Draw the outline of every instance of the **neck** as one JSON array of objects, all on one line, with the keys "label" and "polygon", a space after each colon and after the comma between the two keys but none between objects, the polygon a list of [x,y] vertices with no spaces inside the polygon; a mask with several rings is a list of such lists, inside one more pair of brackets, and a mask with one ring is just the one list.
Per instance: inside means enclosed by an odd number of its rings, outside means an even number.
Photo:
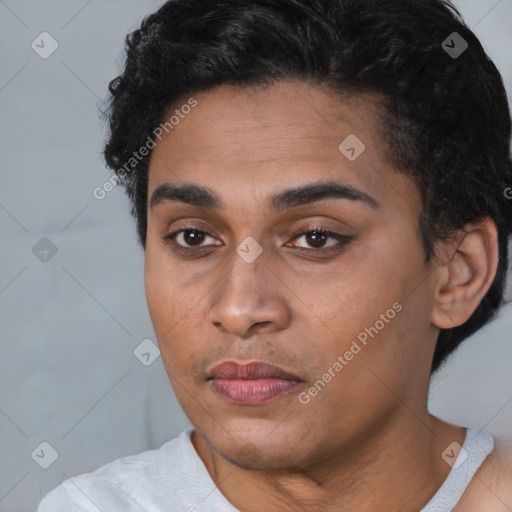
[{"label": "neck", "polygon": [[250,471],[232,464],[212,449],[196,431],[192,436],[192,441],[198,454],[204,463],[213,481],[232,505],[246,512],[290,512],[300,510],[331,512],[346,510],[393,512],[397,510],[414,512],[422,508],[436,492],[448,475],[450,468],[440,456],[443,451],[453,440],[463,444],[465,436],[464,429],[446,423],[425,412],[423,419],[403,407],[403,417],[396,418],[384,426],[379,425],[371,435],[362,440],[353,440],[341,449],[334,449],[329,457],[306,467],[272,471]]}]

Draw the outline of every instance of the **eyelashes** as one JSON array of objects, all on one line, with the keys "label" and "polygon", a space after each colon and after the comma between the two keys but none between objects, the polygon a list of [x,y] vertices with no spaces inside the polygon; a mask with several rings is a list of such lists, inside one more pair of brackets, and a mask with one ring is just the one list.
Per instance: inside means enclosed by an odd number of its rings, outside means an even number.
[{"label": "eyelashes", "polygon": [[[292,236],[292,241],[299,240],[304,237],[306,243],[312,244],[314,247],[301,247],[306,249],[310,249],[314,251],[324,250],[332,250],[342,248],[349,243],[353,237],[345,235],[325,229],[319,228],[310,228],[305,230],[302,230]],[[327,239],[333,239],[336,243],[327,245],[327,249],[324,247]]]},{"label": "eyelashes", "polygon": [[[304,253],[321,255],[328,253],[340,252],[353,240],[354,236],[349,236],[319,227],[313,227],[306,229],[302,229],[297,232],[291,234],[291,239],[284,245],[287,247],[295,248]],[[171,247],[173,251],[180,255],[187,256],[199,256],[208,254],[214,251],[216,247],[224,245],[204,229],[193,226],[189,226],[175,231],[163,237],[164,242]],[[302,245],[298,244],[303,239]]]}]

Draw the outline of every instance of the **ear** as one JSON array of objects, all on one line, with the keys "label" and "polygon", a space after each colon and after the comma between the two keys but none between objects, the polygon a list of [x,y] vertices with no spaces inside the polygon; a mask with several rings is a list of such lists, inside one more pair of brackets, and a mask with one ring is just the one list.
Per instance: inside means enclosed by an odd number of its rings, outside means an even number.
[{"label": "ear", "polygon": [[439,277],[436,282],[434,292],[434,306],[432,312],[431,322],[438,328],[447,329],[463,324],[468,320],[486,294],[492,283],[496,274],[498,263],[498,250],[497,231],[495,223],[487,217],[481,221],[464,226],[450,242],[443,242],[442,252],[448,256],[445,263],[440,263],[437,270]]}]

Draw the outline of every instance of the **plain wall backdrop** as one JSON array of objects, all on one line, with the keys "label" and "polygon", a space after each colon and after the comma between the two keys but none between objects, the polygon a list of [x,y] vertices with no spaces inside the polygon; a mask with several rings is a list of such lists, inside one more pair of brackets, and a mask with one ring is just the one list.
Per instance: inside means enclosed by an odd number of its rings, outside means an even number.
[{"label": "plain wall backdrop", "polygon": [[[1,133],[0,216],[1,227],[0,318],[2,356],[0,360],[0,511],[33,512],[42,496],[69,476],[90,471],[113,459],[160,446],[190,425],[176,401],[160,358],[145,367],[133,352],[145,338],[156,342],[147,310],[143,281],[143,251],[137,244],[134,225],[123,190],[117,186],[100,201],[92,193],[109,178],[101,154],[106,130],[97,111],[107,97],[107,83],[120,73],[125,34],[137,28],[143,18],[164,2],[153,0],[70,0],[66,1],[0,0],[1,73],[0,78]],[[512,439],[512,306],[506,307],[498,319],[467,341],[432,381],[430,411],[449,421]],[[510,52],[512,45],[512,0],[459,0],[456,4],[500,70],[510,93],[512,84]],[[511,279],[509,274],[507,295],[511,298]],[[47,57],[55,44],[59,47]]]}]

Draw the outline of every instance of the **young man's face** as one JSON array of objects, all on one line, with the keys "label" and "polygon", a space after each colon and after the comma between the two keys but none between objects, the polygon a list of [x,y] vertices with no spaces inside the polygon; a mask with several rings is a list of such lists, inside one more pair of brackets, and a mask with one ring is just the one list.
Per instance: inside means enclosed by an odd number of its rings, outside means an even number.
[{"label": "young man's face", "polygon": [[[433,268],[425,263],[418,226],[420,195],[411,179],[395,171],[385,156],[376,110],[369,98],[346,101],[309,84],[282,82],[265,88],[253,89],[224,86],[194,96],[197,106],[180,110],[179,123],[158,142],[151,159],[149,178],[146,259],[146,291],[150,312],[165,366],[180,404],[199,434],[222,456],[246,468],[271,469],[306,466],[367,438],[397,421],[417,421],[424,410],[431,359],[437,332],[430,322],[433,305]],[[215,365],[230,359],[240,363],[258,361],[279,365],[301,381],[294,385],[280,380],[252,383],[208,379]],[[319,195],[314,202],[306,192],[303,202],[276,202],[275,198],[289,189],[329,183],[356,189],[351,198]],[[151,207],[151,197],[163,183],[175,188],[189,184],[206,189],[216,198],[216,207],[192,205],[161,192]],[[260,392],[237,401],[232,393],[259,388]],[[313,232],[316,228],[342,235],[341,239]],[[267,398],[268,387],[288,391]],[[166,235],[188,229],[165,243]],[[167,118],[181,107],[174,105]],[[219,394],[221,386],[231,397]]]}]

